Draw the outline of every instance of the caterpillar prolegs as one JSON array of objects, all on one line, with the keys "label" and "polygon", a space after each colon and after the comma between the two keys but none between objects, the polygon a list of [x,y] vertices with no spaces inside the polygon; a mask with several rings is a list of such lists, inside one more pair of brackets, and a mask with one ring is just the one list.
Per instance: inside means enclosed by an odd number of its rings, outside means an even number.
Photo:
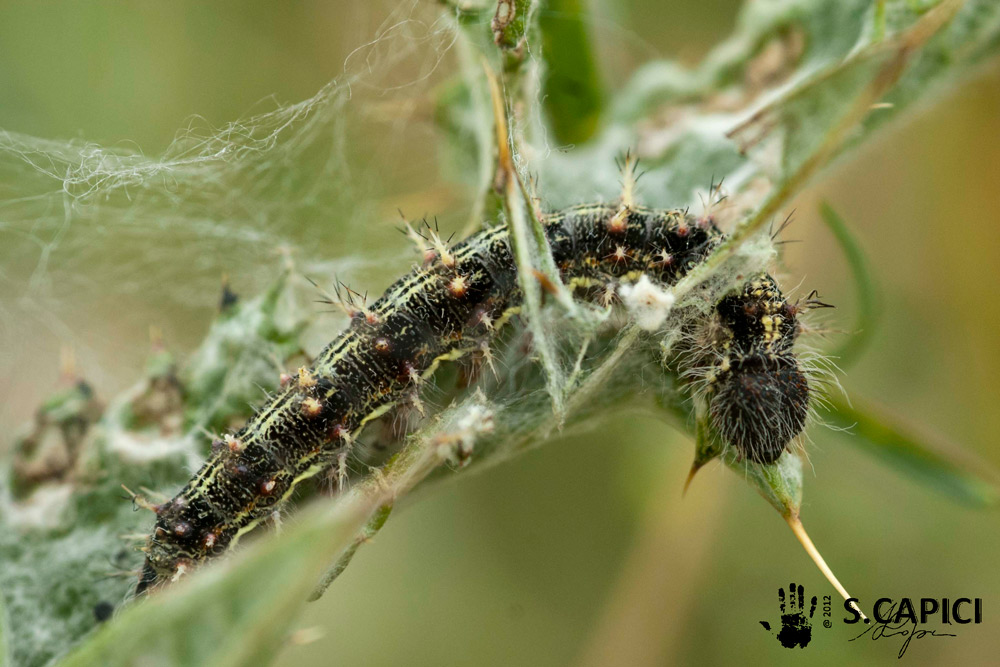
[{"label": "caterpillar prolegs", "polygon": [[[438,242],[426,252],[424,264],[392,285],[371,307],[354,312],[350,325],[320,353],[311,367],[285,379],[283,390],[256,413],[242,430],[217,442],[212,455],[177,496],[157,508],[156,526],[145,547],[146,557],[136,590],[139,594],[170,581],[201,561],[225,551],[238,536],[255,526],[303,480],[331,467],[346,453],[365,426],[408,395],[415,395],[439,364],[478,348],[521,302],[517,274],[506,227],[498,226],[475,234],[451,249]],[[704,379],[713,424],[718,433],[748,460],[773,463],[805,424],[811,388],[791,348],[799,332],[796,306],[788,303],[771,277],[764,273],[717,303],[710,341],[692,356],[692,371]],[[568,284],[605,285],[633,281],[642,275],[663,286],[672,285],[702,262],[726,237],[710,220],[700,220],[684,211],[597,204],[576,207],[545,216],[545,232],[558,268]]]}]

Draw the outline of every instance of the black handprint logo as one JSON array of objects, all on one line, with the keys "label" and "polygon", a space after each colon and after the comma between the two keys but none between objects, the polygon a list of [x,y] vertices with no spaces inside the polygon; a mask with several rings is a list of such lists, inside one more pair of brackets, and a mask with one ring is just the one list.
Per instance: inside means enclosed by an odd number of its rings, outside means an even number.
[{"label": "black handprint logo", "polygon": [[[817,596],[812,596],[808,616],[805,613],[805,596],[803,586],[791,583],[789,588],[787,614],[786,610],[786,598],[784,589],[780,587],[778,592],[781,617],[781,628],[777,634],[777,638],[785,648],[803,648],[808,645],[811,639],[811,621],[817,606]],[[771,625],[765,621],[759,621],[766,630],[771,631]]]}]

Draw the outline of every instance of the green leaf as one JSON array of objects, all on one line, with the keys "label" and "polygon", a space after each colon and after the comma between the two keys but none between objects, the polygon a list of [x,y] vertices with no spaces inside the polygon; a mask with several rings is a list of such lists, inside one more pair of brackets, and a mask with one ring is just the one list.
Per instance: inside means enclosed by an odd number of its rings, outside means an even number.
[{"label": "green leaf", "polygon": [[353,559],[361,545],[373,539],[382,528],[388,519],[393,507],[392,503],[387,503],[378,509],[365,525],[353,542],[328,569],[309,596],[308,601],[318,600],[325,592],[333,582],[347,567]]},{"label": "green leaf", "polygon": [[156,665],[201,665],[232,666],[268,664],[285,642],[290,629],[311,588],[324,570],[365,520],[353,514],[313,508],[282,535],[241,553],[228,564],[207,568],[188,580],[129,608],[111,623],[105,626],[87,643],[60,663],[61,667]]},{"label": "green leaf", "polygon": [[905,428],[893,424],[889,419],[864,408],[857,408],[840,399],[830,398],[832,410],[825,415],[831,426],[845,430],[845,438],[853,444],[883,460],[886,464],[952,498],[969,505],[981,507],[994,506],[1000,503],[1000,490],[997,474],[983,462],[967,463],[962,460],[973,458],[968,454],[963,455],[956,446],[936,445]]},{"label": "green leaf", "polygon": [[800,511],[803,491],[803,469],[801,456],[786,450],[774,464],[762,465],[745,460],[737,460],[737,452],[731,447],[724,455],[725,463],[738,474],[742,475],[758,492],[766,500],[787,520],[798,516]]},{"label": "green leaf", "polygon": [[332,562],[351,549],[366,524],[375,533],[388,515],[387,505],[425,479],[455,452],[471,445],[487,417],[476,400],[468,402],[468,412],[456,412],[457,424],[469,423],[469,415],[475,415],[477,423],[455,430],[456,423],[445,422],[425,438],[415,438],[384,468],[384,477],[366,481],[334,503],[319,501],[299,514],[294,525],[281,534],[267,537],[224,562],[200,569],[180,582],[131,606],[62,662],[60,667],[158,665],[207,665],[234,667],[268,664],[286,642],[297,614]]},{"label": "green leaf", "polygon": [[[75,443],[65,442],[69,451],[79,451],[74,477],[26,485],[15,469],[5,471],[1,483],[12,491],[23,490],[0,509],[0,585],[11,628],[5,638],[14,665],[42,665],[63,654],[98,625],[93,612],[96,604],[118,603],[134,584],[135,535],[142,539],[152,522],[152,515],[135,511],[120,486],[174,490],[190,475],[190,466],[198,461],[196,443],[206,440],[199,425],[222,426],[246,413],[261,394],[260,386],[277,385],[277,366],[300,350],[301,319],[297,316],[288,271],[284,271],[264,295],[228,304],[214,321],[200,347],[176,378],[170,353],[156,344],[144,380],[134,388],[112,401],[104,413],[88,384],[81,379],[46,401],[34,428],[65,438],[81,430],[62,426],[94,423]],[[45,524],[39,525],[32,507],[44,509]],[[193,425],[183,425],[183,413]]]},{"label": "green leaf", "polygon": [[605,102],[605,93],[587,27],[587,15],[581,0],[544,0],[538,19],[542,40],[542,50],[545,66],[541,98],[557,142],[568,144],[580,144],[593,137],[599,126]]},{"label": "green leaf", "polygon": [[820,208],[821,216],[840,246],[848,262],[856,289],[858,311],[854,328],[849,337],[837,348],[830,352],[831,356],[837,360],[837,364],[843,369],[853,364],[868,345],[876,328],[880,311],[877,287],[865,253],[847,225],[828,203],[823,202]]},{"label": "green leaf", "polygon": [[695,427],[695,457],[684,485],[685,494],[694,477],[702,467],[722,454],[723,449],[720,440],[714,434],[709,417],[707,404],[703,397],[694,397]]}]

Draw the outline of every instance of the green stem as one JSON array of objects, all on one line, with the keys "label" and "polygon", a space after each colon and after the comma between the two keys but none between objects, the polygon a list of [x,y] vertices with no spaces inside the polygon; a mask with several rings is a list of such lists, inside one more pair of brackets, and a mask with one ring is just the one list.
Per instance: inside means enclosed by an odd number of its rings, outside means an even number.
[{"label": "green stem", "polygon": [[[533,255],[524,203],[513,172],[507,175],[503,201],[510,232],[510,240],[518,271],[518,278],[523,294],[523,305],[528,327],[532,334],[532,343],[540,358],[545,371],[547,388],[553,404],[553,412],[560,416],[564,414],[564,389],[563,374],[552,340],[545,327],[541,314],[542,304],[540,284],[534,273]],[[546,252],[549,246],[544,245]]]},{"label": "green stem", "polygon": [[597,62],[591,44],[585,11],[580,0],[545,0],[539,15],[539,26],[542,38],[542,50],[545,67],[542,84],[542,101],[557,142],[567,144],[582,143],[593,137],[597,130],[604,111],[606,97]]}]

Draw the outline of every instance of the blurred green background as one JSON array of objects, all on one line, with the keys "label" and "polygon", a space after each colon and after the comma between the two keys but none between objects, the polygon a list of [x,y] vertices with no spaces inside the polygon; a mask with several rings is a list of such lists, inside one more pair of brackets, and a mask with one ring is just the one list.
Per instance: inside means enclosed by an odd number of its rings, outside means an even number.
[{"label": "blurred green background", "polygon": [[[700,474],[686,498],[679,493],[693,452],[686,438],[655,421],[611,420],[587,436],[563,440],[494,469],[444,485],[398,513],[323,599],[308,608],[300,625],[323,629],[320,640],[286,650],[282,664],[664,665],[669,664],[882,664],[895,659],[896,641],[848,643],[848,628],[820,629],[806,653],[784,650],[757,622],[777,623],[776,589],[795,580],[811,594],[834,594],[779,518],[736,474],[714,466]],[[900,121],[829,170],[800,198],[790,236],[805,242],[786,246],[787,284],[817,289],[839,308],[828,322],[835,328],[851,327],[853,290],[842,258],[818,218],[818,201],[828,200],[851,225],[870,255],[883,291],[882,325],[862,362],[841,378],[849,394],[867,397],[922,430],[944,434],[994,466],[1000,465],[997,379],[1000,374],[1000,302],[995,297],[1000,251],[996,221],[1000,215],[1000,69],[993,65]],[[307,97],[342,72],[350,52],[402,19],[433,22],[435,8],[411,10],[389,2],[185,3],[123,7],[113,4],[6,5],[0,27],[0,128],[51,139],[77,139],[159,153],[196,114],[211,126]],[[107,397],[132,383],[144,367],[149,324],[161,326],[171,347],[181,353],[196,345],[210,318],[217,294],[206,287],[225,270],[238,290],[253,291],[277,265],[265,240],[256,251],[176,272],[133,268],[142,244],[161,245],[159,259],[186,268],[202,251],[197,234],[176,242],[165,228],[109,247],[101,262],[76,267],[72,287],[60,283],[59,262],[72,262],[77,245],[55,246],[48,266],[38,269],[40,255],[2,258],[0,301],[6,321],[0,327],[0,430],[7,433],[29,416],[56,381],[60,347],[76,348],[82,373]],[[803,517],[812,537],[851,593],[867,601],[884,596],[984,597],[985,624],[960,627],[957,638],[914,640],[905,658],[910,664],[990,664],[1000,652],[996,612],[1000,603],[997,513],[964,508],[901,477],[852,447],[848,437],[814,426]],[[458,221],[468,196],[443,184],[436,163],[434,126],[421,107],[427,88],[388,97],[389,82],[359,93],[349,113],[393,113],[378,103],[412,101],[406,120],[386,136],[357,137],[351,154],[359,180],[370,179],[363,196],[389,211],[402,205]],[[731,29],[739,3],[727,0],[663,2],[632,0],[596,6],[593,26],[609,81],[618,81],[649,56],[669,56],[693,63]],[[333,257],[357,256],[406,268],[405,244],[386,215],[359,231],[333,219],[323,231]],[[42,273],[52,300],[27,318],[28,284]],[[187,299],[164,298],[151,275],[189,282]],[[361,266],[351,273],[352,283],[380,291],[386,276]],[[313,231],[305,226],[289,242],[311,245]]]}]

